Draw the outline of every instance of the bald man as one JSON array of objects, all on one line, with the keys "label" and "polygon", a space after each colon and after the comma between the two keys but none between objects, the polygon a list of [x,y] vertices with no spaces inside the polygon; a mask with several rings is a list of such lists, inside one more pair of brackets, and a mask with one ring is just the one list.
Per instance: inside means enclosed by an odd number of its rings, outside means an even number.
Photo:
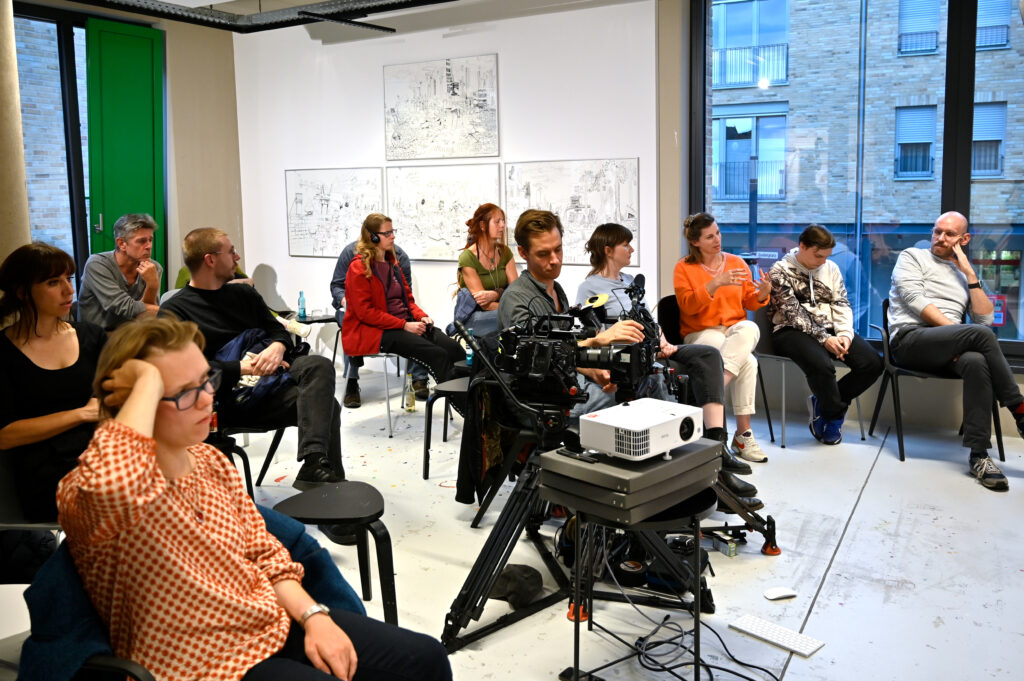
[{"label": "bald man", "polygon": [[994,333],[987,326],[993,322],[993,305],[981,285],[964,250],[971,238],[967,219],[958,212],[946,212],[935,221],[929,249],[912,247],[902,251],[893,270],[888,317],[891,336],[891,350],[895,364],[908,369],[957,375],[963,379],[963,445],[970,450],[969,463],[971,472],[986,489],[1008,491],[1008,480],[987,454],[991,444],[991,404],[994,397],[1013,414],[1019,431],[1024,438],[1024,399]]}]

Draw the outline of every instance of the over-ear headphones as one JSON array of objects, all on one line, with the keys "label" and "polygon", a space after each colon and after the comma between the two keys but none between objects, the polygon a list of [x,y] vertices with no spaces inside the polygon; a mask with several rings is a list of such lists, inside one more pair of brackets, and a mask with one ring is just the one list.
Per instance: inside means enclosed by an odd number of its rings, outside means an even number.
[{"label": "over-ear headphones", "polygon": [[370,233],[370,241],[374,244],[379,244],[381,240],[379,234],[368,229]]}]

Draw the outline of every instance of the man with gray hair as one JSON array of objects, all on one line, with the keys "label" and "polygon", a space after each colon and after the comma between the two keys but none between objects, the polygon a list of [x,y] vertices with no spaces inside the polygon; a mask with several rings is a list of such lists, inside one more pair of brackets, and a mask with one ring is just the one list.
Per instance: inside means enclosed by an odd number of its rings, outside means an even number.
[{"label": "man with gray hair", "polygon": [[902,251],[893,270],[888,317],[894,363],[904,368],[961,377],[963,381],[963,445],[970,450],[969,469],[984,487],[998,491],[1008,491],[1008,480],[987,454],[991,446],[991,407],[994,397],[1013,414],[1019,432],[1024,436],[1024,399],[994,333],[986,326],[992,323],[994,306],[984,290],[964,250],[971,238],[967,219],[959,212],[946,212],[937,219],[932,232],[930,249],[911,247]]},{"label": "man with gray hair", "polygon": [[159,308],[158,300],[162,265],[150,259],[157,225],[152,217],[146,214],[125,214],[115,222],[113,230],[116,246],[114,251],[93,254],[88,260],[83,271],[79,300],[79,318],[111,331],[129,320],[155,315]]}]

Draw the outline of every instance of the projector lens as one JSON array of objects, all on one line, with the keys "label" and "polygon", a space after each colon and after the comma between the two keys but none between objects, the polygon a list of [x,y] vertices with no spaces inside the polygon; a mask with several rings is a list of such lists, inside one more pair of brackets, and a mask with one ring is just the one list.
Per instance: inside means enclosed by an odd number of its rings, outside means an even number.
[{"label": "projector lens", "polygon": [[680,438],[684,441],[689,441],[693,436],[695,432],[695,423],[691,417],[685,417],[680,424],[679,432]]}]

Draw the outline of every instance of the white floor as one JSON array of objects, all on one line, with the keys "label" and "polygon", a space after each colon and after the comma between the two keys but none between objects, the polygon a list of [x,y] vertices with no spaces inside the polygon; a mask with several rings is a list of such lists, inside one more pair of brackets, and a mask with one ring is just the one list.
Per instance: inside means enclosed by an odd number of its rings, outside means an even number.
[{"label": "white floor", "polygon": [[[769,443],[765,419],[755,418],[755,431],[770,459],[745,478],[758,486],[765,509],[777,521],[780,557],[760,554],[761,536],[754,534],[735,558],[711,553],[715,577],[707,576],[718,611],[701,619],[720,634],[737,657],[787,680],[1024,679],[1024,531],[1020,517],[1024,506],[1024,443],[1015,436],[1007,436],[1007,461],[1002,466],[1012,482],[1009,494],[986,491],[967,473],[966,456],[953,430],[927,434],[913,428],[907,439],[908,461],[898,461],[894,433],[860,441],[853,421],[841,446],[827,448],[814,442],[799,418],[792,416],[785,450]],[[421,478],[424,404],[415,413],[395,412],[395,435],[387,438],[381,374],[366,371],[362,382],[364,407],[343,413],[343,448],[348,478],[377,485],[387,501],[385,520],[394,545],[400,625],[440,636],[446,616],[512,486],[507,485],[478,531],[468,525],[477,508],[454,502],[461,420],[457,416],[449,443],[441,443],[441,416],[436,415],[429,481]],[[552,679],[572,662],[572,626],[561,603],[454,653],[450,658],[456,679]],[[826,642],[810,659],[791,654],[729,629],[728,624],[748,612]],[[263,486],[257,490],[257,502],[270,505],[293,494],[295,431],[290,429]],[[644,635],[652,626],[628,605],[598,603],[596,619],[628,640]],[[584,632],[582,666],[590,669],[624,653],[623,647],[596,633]],[[760,680],[770,676],[737,666],[705,627],[701,642],[704,660]],[[355,548],[332,545],[314,527],[309,530],[328,546],[351,583],[358,584]],[[599,673],[605,679],[669,678],[630,661]],[[510,560],[543,568],[533,548],[522,540]],[[761,596],[765,588],[788,586],[799,592],[797,598],[772,602]],[[253,467],[258,469],[270,437],[252,437],[248,448]],[[508,611],[506,603],[490,600],[481,620],[488,622]],[[382,617],[374,565],[374,599],[366,604],[370,615]],[[693,621],[684,613],[670,613],[686,629]],[[550,537],[557,525],[551,521],[541,531]],[[682,669],[681,676],[693,679],[692,670]],[[736,678],[716,670],[715,678]],[[658,621],[665,612],[647,612]]]}]

